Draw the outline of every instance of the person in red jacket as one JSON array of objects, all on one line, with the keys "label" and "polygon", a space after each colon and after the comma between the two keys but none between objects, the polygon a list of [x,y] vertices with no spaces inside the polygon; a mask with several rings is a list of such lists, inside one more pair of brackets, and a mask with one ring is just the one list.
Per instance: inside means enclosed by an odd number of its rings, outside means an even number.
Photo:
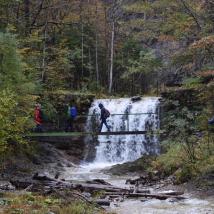
[{"label": "person in red jacket", "polygon": [[34,112],[34,119],[36,126],[35,131],[37,132],[41,132],[43,131],[42,126],[42,121],[43,123],[42,119],[42,115],[41,106],[40,104],[36,104]]}]

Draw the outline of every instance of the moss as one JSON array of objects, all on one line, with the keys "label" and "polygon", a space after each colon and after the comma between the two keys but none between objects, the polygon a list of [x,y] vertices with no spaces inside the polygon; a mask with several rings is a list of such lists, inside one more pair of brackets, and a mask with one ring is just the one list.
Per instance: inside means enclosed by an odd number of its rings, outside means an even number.
[{"label": "moss", "polygon": [[114,175],[122,175],[126,174],[135,173],[139,174],[139,173],[147,171],[151,166],[152,161],[157,157],[153,156],[146,155],[141,158],[133,162],[123,163],[125,164],[120,164],[113,166],[111,169],[107,170],[103,170],[107,173],[110,173]]}]

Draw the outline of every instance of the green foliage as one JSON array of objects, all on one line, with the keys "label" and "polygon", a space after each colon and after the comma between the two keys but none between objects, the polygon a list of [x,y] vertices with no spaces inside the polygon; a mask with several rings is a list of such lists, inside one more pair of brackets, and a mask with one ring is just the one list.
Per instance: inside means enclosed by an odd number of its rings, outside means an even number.
[{"label": "green foliage", "polygon": [[103,212],[91,205],[73,198],[70,199],[72,200],[68,203],[61,199],[49,196],[49,197],[42,196],[40,195],[27,192],[28,193],[20,194],[10,193],[6,193],[2,195],[3,200],[0,200],[1,208],[5,214],[22,214],[26,213],[33,214],[45,214],[49,213],[62,214],[92,214],[96,213],[98,214],[105,213],[107,212]]},{"label": "green foliage", "polygon": [[185,78],[183,81],[184,88],[185,87],[194,87],[202,85],[201,84],[201,79],[198,77],[192,77],[188,78]]},{"label": "green foliage", "polygon": [[194,148],[196,160],[193,163],[191,160],[186,154],[186,148],[179,144],[175,142],[171,142],[168,146],[167,152],[159,156],[152,164],[152,168],[161,172],[165,177],[174,173],[176,180],[174,181],[178,184],[186,182],[190,180],[201,176],[205,176],[213,173],[214,166],[213,149],[214,135],[209,133],[209,138],[207,138],[207,133]]},{"label": "green foliage", "polygon": [[21,62],[19,57],[17,53],[17,45],[14,37],[10,34],[6,33],[1,33],[0,31],[0,88],[2,89],[7,87],[14,88],[14,86],[16,86],[21,83],[24,78],[23,74],[21,71]]},{"label": "green foliage", "polygon": [[24,134],[28,119],[26,116],[20,116],[18,113],[17,108],[19,108],[17,101],[17,97],[16,96],[11,90],[6,89],[0,91],[1,95],[0,100],[0,128],[1,126],[0,133],[0,154],[5,154],[10,151],[14,146],[18,146],[20,144],[24,144],[27,143],[23,140],[22,135]]},{"label": "green foliage", "polygon": [[145,50],[147,51],[140,51],[139,56],[139,58],[135,59],[129,59],[127,67],[129,71],[123,74],[123,78],[127,78],[131,75],[141,73],[145,75],[149,73],[151,73],[150,74],[158,69],[160,69],[160,64],[161,66],[160,60],[157,59],[152,51],[151,51]]},{"label": "green foliage", "polygon": [[33,83],[27,79],[23,71],[23,66],[20,55],[18,54],[17,43],[15,37],[8,33],[0,33],[0,95],[1,93],[0,102],[0,149],[1,157],[6,156],[10,152],[18,152],[22,145],[26,145],[26,141],[22,138],[27,129],[32,126],[29,118],[32,108],[33,96],[29,94],[32,93],[34,89],[34,83]]},{"label": "green foliage", "polygon": [[168,148],[166,153],[159,156],[156,161],[153,161],[153,165],[152,167],[156,170],[160,171],[163,175],[168,176],[175,172],[177,170],[182,166],[183,162],[184,155],[183,151],[182,146],[173,142],[170,142],[170,145],[167,146],[170,148]]},{"label": "green foliage", "polygon": [[91,205],[91,207],[84,203],[78,202],[76,202],[68,206],[61,209],[60,208],[59,214],[81,214],[83,213],[88,214],[92,214],[94,213],[94,209]]}]

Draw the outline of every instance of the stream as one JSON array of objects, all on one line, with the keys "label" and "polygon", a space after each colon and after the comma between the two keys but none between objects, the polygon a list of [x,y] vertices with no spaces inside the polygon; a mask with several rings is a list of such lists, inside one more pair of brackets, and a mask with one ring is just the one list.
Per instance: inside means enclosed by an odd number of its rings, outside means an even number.
[{"label": "stream", "polygon": [[[203,199],[195,197],[189,193],[185,193],[184,195],[187,199],[178,201],[171,199],[164,200],[150,199],[126,199],[122,202],[111,202],[111,206],[106,210],[119,214],[179,214],[214,214],[214,198],[210,197],[207,197]],[[130,179],[130,176],[114,176],[105,174],[101,172],[102,169],[111,167],[109,165],[107,166],[103,164],[90,164],[88,165],[83,165],[71,171],[70,168],[66,169],[64,175],[63,175],[66,179],[78,182],[83,181],[89,181],[95,179],[102,179],[111,184],[115,186],[122,187],[131,187],[131,185],[126,185],[125,183],[127,179]],[[149,191],[153,192],[155,191],[152,186]],[[132,179],[135,177],[131,177]]]}]

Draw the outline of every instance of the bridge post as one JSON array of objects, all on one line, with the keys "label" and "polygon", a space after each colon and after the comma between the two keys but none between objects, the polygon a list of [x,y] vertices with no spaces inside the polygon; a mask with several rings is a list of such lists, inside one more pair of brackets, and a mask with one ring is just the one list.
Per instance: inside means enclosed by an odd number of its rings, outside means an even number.
[{"label": "bridge post", "polygon": [[129,131],[129,114],[127,114],[127,131]]}]

